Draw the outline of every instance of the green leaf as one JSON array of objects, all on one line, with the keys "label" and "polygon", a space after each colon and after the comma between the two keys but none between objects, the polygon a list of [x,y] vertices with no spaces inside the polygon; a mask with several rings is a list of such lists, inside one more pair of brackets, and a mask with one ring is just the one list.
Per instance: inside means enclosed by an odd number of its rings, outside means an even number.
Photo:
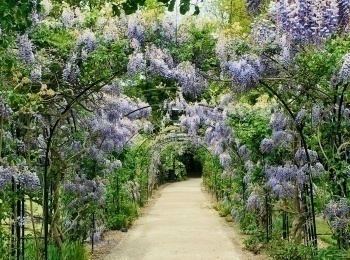
[{"label": "green leaf", "polygon": [[200,12],[200,10],[198,6],[195,6],[195,10],[193,14],[194,15],[198,15]]},{"label": "green leaf", "polygon": [[168,11],[173,12],[174,11],[174,7],[176,2],[176,0],[171,0],[169,3]]},{"label": "green leaf", "polygon": [[146,2],[146,0],[139,0],[138,3],[140,6],[144,6]]},{"label": "green leaf", "polygon": [[187,13],[190,9],[190,4],[189,0],[183,0],[180,4],[180,13],[183,15]]},{"label": "green leaf", "polygon": [[113,5],[112,8],[113,14],[118,16],[118,18],[121,14],[121,12],[118,6],[117,5]]}]

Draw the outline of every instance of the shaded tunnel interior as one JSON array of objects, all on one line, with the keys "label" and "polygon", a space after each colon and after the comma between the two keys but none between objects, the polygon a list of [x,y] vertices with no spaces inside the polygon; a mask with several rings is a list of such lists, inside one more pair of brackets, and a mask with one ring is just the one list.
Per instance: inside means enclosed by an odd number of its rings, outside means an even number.
[{"label": "shaded tunnel interior", "polygon": [[196,159],[193,153],[185,153],[180,157],[180,161],[185,165],[187,174],[187,177],[192,178],[199,178],[202,176],[202,172],[203,168],[202,165],[199,160]]}]

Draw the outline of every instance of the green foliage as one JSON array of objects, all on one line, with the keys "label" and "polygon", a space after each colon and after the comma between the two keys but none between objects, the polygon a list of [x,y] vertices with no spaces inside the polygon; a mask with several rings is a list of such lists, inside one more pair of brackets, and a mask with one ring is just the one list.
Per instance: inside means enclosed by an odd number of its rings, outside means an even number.
[{"label": "green foliage", "polygon": [[248,15],[246,7],[246,0],[216,0],[212,2],[212,8],[211,13],[213,13],[216,18],[221,25],[225,30],[226,33],[230,35],[241,35],[249,32],[250,30],[252,20],[250,16]]},{"label": "green foliage", "polygon": [[325,45],[314,49],[311,49],[305,52],[301,52],[298,56],[297,62],[298,66],[299,73],[297,75],[297,80],[301,83],[306,86],[314,86],[315,84],[319,84],[324,87],[328,86],[330,77],[334,73],[335,69],[341,65],[341,61],[343,56],[348,53],[350,46],[350,42],[348,36],[343,37],[334,37],[328,40]]},{"label": "green foliage", "polygon": [[[8,253],[9,253],[8,249],[9,245],[8,245],[7,241],[10,241],[10,237],[8,233],[6,232],[2,226],[0,226],[0,241],[2,241],[2,243],[0,243],[0,255],[5,259],[9,258],[8,257]],[[2,219],[0,214],[0,220]]]},{"label": "green foliage", "polygon": [[217,203],[216,207],[219,212],[220,216],[225,217],[229,215],[230,215],[231,209],[231,205],[228,203],[224,203],[221,202]]},{"label": "green foliage", "polygon": [[82,244],[76,241],[74,242],[66,242],[62,248],[63,249],[59,249],[57,248],[52,245],[49,247],[49,251],[48,258],[54,260],[70,260],[68,259],[86,260],[87,258],[86,253]]},{"label": "green foliage", "polygon": [[170,46],[170,52],[178,58],[179,62],[186,61],[191,61],[199,68],[204,71],[208,71],[214,66],[218,66],[218,61],[217,57],[214,52],[215,48],[216,41],[212,34],[214,30],[214,24],[207,22],[198,26],[195,20],[190,20],[188,24],[182,24],[179,29],[181,31],[185,30],[190,36],[190,38],[180,49],[176,43],[176,41],[174,46]]},{"label": "green foliage", "polygon": [[[40,51],[40,49],[49,49],[49,53],[58,57],[62,58],[66,58],[70,55],[70,51],[74,47],[75,41],[73,35],[66,30],[62,28],[58,27],[49,27],[45,25],[41,25],[40,27],[34,27],[30,35],[31,39],[35,42],[35,46],[37,47],[37,51]],[[58,62],[60,61],[55,61]]]},{"label": "green foliage", "polygon": [[230,118],[230,124],[235,130],[235,134],[240,141],[242,145],[246,144],[253,153],[254,157],[260,156],[260,142],[265,138],[271,135],[271,130],[268,126],[269,122],[269,118],[261,112],[260,113],[261,109],[254,109],[246,108],[242,106],[237,113],[233,114]]},{"label": "green foliage", "polygon": [[0,28],[8,32],[12,31],[16,31],[23,32],[32,24],[30,17],[31,13],[35,10],[39,10],[39,5],[35,4],[36,1],[25,0],[19,1],[14,1],[0,0],[0,16],[2,17],[0,21]]},{"label": "green foliage", "polygon": [[316,250],[312,247],[294,243],[286,240],[277,239],[271,241],[267,246],[266,252],[272,259],[277,260],[329,260],[348,259],[348,253],[343,250],[339,250],[337,247],[331,246]]},{"label": "green foliage", "polygon": [[107,83],[117,76],[126,73],[126,66],[128,59],[129,50],[126,49],[126,41],[122,41],[113,42],[113,43],[101,46],[89,56],[88,60],[84,63],[83,68],[81,74],[81,84],[89,84],[103,80],[107,82]]},{"label": "green foliage", "polygon": [[[59,248],[51,244],[48,248],[48,259],[53,260],[70,260],[72,259],[77,260],[86,260],[89,258],[88,257],[83,244],[81,242],[77,241],[67,241],[63,244],[62,248]],[[26,245],[25,254],[26,259],[31,260],[37,260],[37,249],[35,244],[33,240],[29,239],[27,239],[25,245]]]},{"label": "green foliage", "polygon": [[264,238],[264,234],[261,232],[256,233],[258,234],[253,235],[248,238],[244,240],[244,244],[247,250],[248,250],[254,253],[255,254],[259,254],[264,247],[264,242],[263,244]]},{"label": "green foliage", "polygon": [[267,254],[275,260],[310,260],[315,259],[314,256],[315,252],[312,247],[309,247],[301,244],[297,244],[284,240],[278,239],[270,242],[267,250]]},{"label": "green foliage", "polygon": [[119,213],[109,216],[107,222],[107,228],[109,228],[113,230],[120,230],[124,228],[128,228],[132,223],[139,215],[140,214],[140,210],[138,206],[133,203],[129,201],[122,201],[119,206]]},{"label": "green foliage", "polygon": [[317,255],[315,257],[316,260],[332,260],[345,259],[349,259],[349,255],[350,256],[348,251],[341,250],[340,251],[338,247],[332,246],[328,246],[328,247],[320,249],[317,251]]},{"label": "green foliage", "polygon": [[[106,196],[107,227],[111,229],[115,229],[119,230],[123,228],[127,228],[140,213],[140,207],[148,200],[148,188],[147,184],[148,178],[147,171],[150,161],[146,149],[142,146],[131,149],[127,148],[117,157],[123,161],[123,169],[117,169],[116,172],[112,173],[108,176],[108,182],[106,186],[107,193]],[[135,200],[134,197],[130,197],[126,190],[126,183],[131,180],[139,184],[139,198]]]}]

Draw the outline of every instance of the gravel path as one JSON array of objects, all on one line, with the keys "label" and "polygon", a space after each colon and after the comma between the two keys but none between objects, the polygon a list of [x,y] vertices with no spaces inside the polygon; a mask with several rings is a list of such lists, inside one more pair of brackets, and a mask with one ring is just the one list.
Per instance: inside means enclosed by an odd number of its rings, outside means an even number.
[{"label": "gravel path", "polygon": [[236,259],[242,260],[251,259],[263,259],[242,250],[242,246],[241,239],[235,237],[235,232],[225,222],[212,207],[212,205],[201,189],[201,179],[189,179],[188,181],[178,182],[167,185],[161,192],[159,197],[145,215],[136,220],[133,226],[112,251],[103,259],[108,260],[170,260],[223,259],[231,260]]}]

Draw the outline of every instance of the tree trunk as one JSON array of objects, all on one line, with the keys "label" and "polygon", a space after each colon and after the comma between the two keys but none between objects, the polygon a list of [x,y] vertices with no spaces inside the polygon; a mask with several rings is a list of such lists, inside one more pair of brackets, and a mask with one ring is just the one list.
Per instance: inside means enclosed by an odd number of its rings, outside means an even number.
[{"label": "tree trunk", "polygon": [[297,183],[296,185],[296,189],[293,195],[293,205],[295,214],[294,215],[294,219],[292,224],[291,235],[290,233],[291,239],[291,240],[295,242],[299,242],[302,240],[303,236],[303,228],[305,224],[306,221],[305,212],[302,211],[303,207],[301,207],[302,202],[299,196],[299,190],[297,187]]}]

